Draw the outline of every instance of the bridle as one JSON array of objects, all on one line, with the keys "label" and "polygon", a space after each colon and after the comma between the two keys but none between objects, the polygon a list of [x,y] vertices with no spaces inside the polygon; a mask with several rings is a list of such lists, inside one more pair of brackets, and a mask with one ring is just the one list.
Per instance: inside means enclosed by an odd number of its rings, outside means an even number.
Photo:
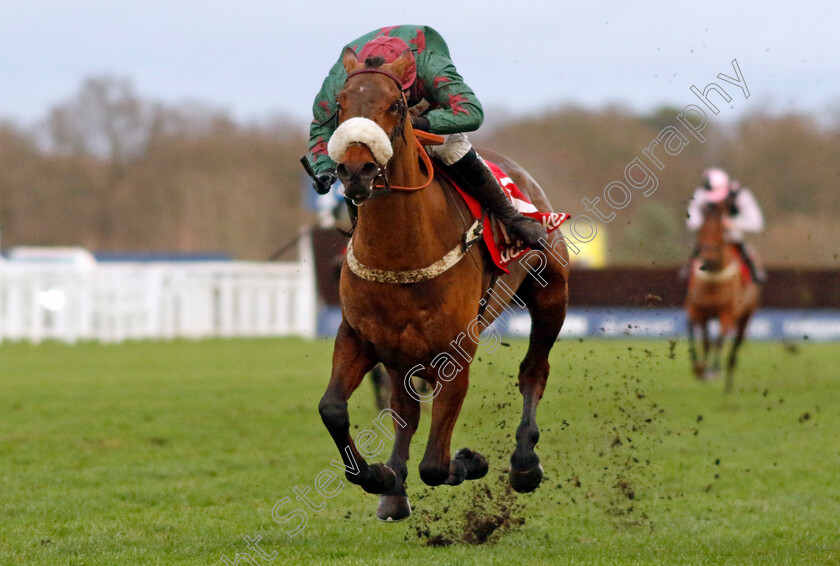
[{"label": "bridle", "polygon": [[[720,257],[721,261],[721,265],[719,269],[712,271],[700,267],[695,271],[700,280],[716,282],[726,280],[737,274],[737,262],[731,262],[728,264],[723,264],[724,252],[727,246],[726,242],[721,234],[719,242],[698,242],[697,249],[700,258],[702,259],[710,254]],[[708,205],[705,214],[706,222],[713,221],[712,214],[716,215],[715,221],[721,222],[725,215],[726,207],[722,204]],[[702,226],[701,232],[706,227]]]},{"label": "bridle", "polygon": [[[398,271],[374,269],[362,264],[355,256],[352,236],[347,245],[346,259],[349,268],[357,277],[373,282],[393,284],[412,284],[430,280],[437,277],[457,264],[482,237],[484,218],[483,214],[466,231],[457,245],[437,261],[421,269]],[[391,190],[410,191],[417,191],[430,185],[434,178],[434,169],[430,157],[416,134],[415,137],[417,151],[425,166],[428,178],[421,186],[405,187],[391,185],[387,176],[387,163],[383,165],[376,163],[379,170],[372,187],[372,193],[368,200],[387,195]],[[362,73],[377,73],[388,77],[396,83],[401,93],[400,99],[395,103],[399,105],[397,125],[388,137],[392,145],[397,138],[401,136],[405,144],[405,123],[407,119],[408,107],[406,92],[397,76],[383,69],[372,67],[367,67],[349,73],[347,79]],[[382,179],[381,184],[375,183],[378,178]]]},{"label": "bridle", "polygon": [[[409,187],[397,186],[390,183],[387,173],[387,163],[383,165],[376,163],[378,170],[372,189],[372,194],[367,200],[371,200],[385,196],[393,190],[406,191],[416,191],[429,186],[434,178],[434,170],[431,159],[419,140],[415,138],[418,154],[422,160],[427,173],[427,179],[421,186]],[[400,98],[393,104],[397,104],[397,119],[395,127],[388,137],[392,145],[400,136],[404,143],[408,143],[405,137],[405,124],[408,112],[407,90],[403,89],[401,80],[395,74],[383,69],[375,67],[366,67],[350,72],[347,77],[345,83],[351,78],[361,74],[372,73],[384,75],[392,80],[397,86],[401,94]],[[335,114],[336,124],[338,124],[338,118],[341,107],[337,102],[337,110]],[[379,183],[375,181],[381,179]]]}]

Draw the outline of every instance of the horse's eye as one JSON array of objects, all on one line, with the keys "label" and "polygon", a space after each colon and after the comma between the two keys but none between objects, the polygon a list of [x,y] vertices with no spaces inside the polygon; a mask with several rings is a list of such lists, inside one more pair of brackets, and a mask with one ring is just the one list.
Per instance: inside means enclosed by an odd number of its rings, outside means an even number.
[{"label": "horse's eye", "polygon": [[400,108],[400,101],[396,101],[390,106],[389,111],[392,112],[397,113]]}]

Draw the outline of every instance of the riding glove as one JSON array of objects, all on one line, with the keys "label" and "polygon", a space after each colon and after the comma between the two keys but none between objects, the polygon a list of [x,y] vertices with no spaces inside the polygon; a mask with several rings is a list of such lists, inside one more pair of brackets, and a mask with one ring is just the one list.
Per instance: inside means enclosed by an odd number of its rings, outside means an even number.
[{"label": "riding glove", "polygon": [[427,117],[423,116],[418,116],[410,118],[412,119],[412,125],[414,129],[420,130],[428,132],[430,127],[430,121]]},{"label": "riding glove", "polygon": [[329,169],[324,172],[316,176],[314,180],[313,186],[315,190],[320,196],[328,193],[335,182],[337,178],[336,173],[333,169]]}]

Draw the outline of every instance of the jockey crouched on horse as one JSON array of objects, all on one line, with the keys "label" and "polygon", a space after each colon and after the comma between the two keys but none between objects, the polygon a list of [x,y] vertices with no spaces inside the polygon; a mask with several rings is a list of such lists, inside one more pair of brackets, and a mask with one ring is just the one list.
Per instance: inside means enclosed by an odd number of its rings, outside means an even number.
[{"label": "jockey crouched on horse", "polygon": [[[542,249],[540,238],[547,238],[547,232],[540,223],[518,213],[488,167],[472,147],[465,133],[477,130],[483,122],[483,108],[474,93],[457,72],[443,38],[431,27],[406,25],[377,29],[347,44],[368,67],[393,62],[408,49],[415,62],[399,80],[407,98],[413,129],[446,136],[443,145],[429,147],[429,153],[446,166],[446,172],[462,183],[462,188],[473,193],[483,205],[503,223],[514,236],[531,248]],[[309,156],[314,172],[314,188],[320,194],[326,194],[336,180],[336,165],[328,155],[328,141],[338,125],[338,95],[346,80],[347,75],[340,58],[326,77],[313,105],[314,118],[310,129]],[[355,214],[354,205],[348,201],[352,218]]]},{"label": "jockey crouched on horse", "polygon": [[[766,275],[763,269],[759,266],[744,241],[744,233],[761,233],[764,228],[764,218],[757,202],[751,191],[745,187],[741,187],[739,182],[731,179],[726,172],[718,168],[709,168],[703,174],[703,185],[697,188],[688,206],[688,213],[686,223],[689,230],[696,232],[703,223],[706,204],[717,204],[728,200],[729,209],[724,219],[726,241],[736,248],[742,260],[749,269],[752,280],[759,284],[765,281]],[[698,256],[699,250],[695,248],[688,265],[681,270],[681,277],[687,278],[695,258]]]}]

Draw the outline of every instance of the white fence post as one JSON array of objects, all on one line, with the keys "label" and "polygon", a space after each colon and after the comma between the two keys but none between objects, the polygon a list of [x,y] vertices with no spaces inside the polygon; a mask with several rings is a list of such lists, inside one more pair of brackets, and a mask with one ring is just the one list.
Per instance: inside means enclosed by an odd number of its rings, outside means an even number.
[{"label": "white fence post", "polygon": [[297,288],[298,295],[295,304],[298,309],[298,323],[303,335],[308,338],[315,338],[317,329],[317,301],[316,278],[315,260],[310,230],[305,230],[299,240],[299,246],[300,284]]}]

